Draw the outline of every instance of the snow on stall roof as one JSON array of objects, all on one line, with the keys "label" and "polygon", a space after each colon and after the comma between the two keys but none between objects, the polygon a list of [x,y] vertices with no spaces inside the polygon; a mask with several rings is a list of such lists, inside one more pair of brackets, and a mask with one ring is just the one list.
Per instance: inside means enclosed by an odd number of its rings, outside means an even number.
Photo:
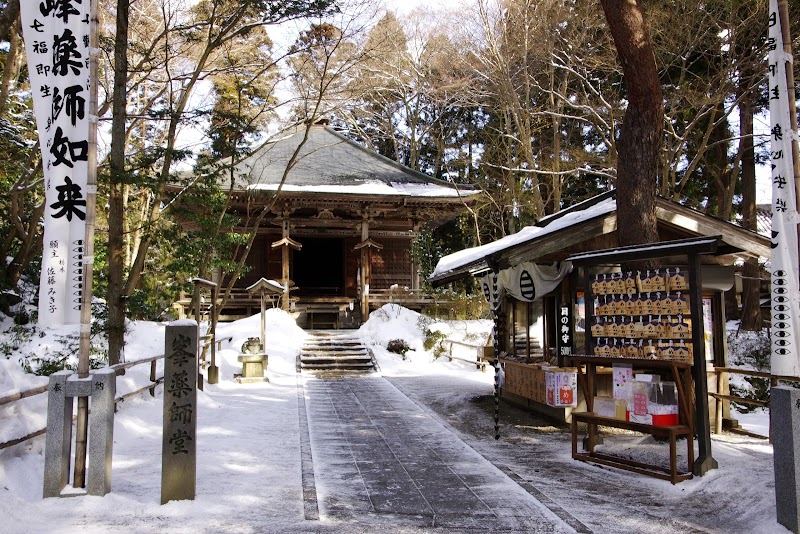
[{"label": "snow on stall roof", "polygon": [[197,324],[196,320],[186,318],[188,319],[181,319],[173,321],[168,324],[171,326],[177,327],[192,326],[197,326]]},{"label": "snow on stall roof", "polygon": [[488,255],[525,243],[590,219],[611,213],[616,209],[616,200],[611,197],[584,209],[566,214],[548,224],[544,227],[528,226],[516,233],[487,244],[453,253],[440,259],[431,277],[438,277],[485,259]]}]

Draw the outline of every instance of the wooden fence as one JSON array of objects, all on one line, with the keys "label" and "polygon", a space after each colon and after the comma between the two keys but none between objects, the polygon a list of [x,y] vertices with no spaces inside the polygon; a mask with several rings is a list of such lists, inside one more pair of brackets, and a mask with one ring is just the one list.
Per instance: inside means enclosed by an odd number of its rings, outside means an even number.
[{"label": "wooden fence", "polygon": [[[776,375],[766,372],[725,367],[717,367],[715,370],[717,378],[717,392],[723,391],[724,379],[725,375],[735,374],[770,379],[770,387],[775,387],[781,382],[800,382],[800,378]],[[723,406],[723,401],[732,401],[742,404],[770,408],[770,402],[755,399],[751,399],[719,393],[709,393],[716,400],[716,425],[715,432],[719,434],[722,430]],[[770,426],[770,436],[763,436],[750,432],[747,433],[753,436],[771,440],[771,424]]]},{"label": "wooden fence", "polygon": [[[149,383],[143,387],[131,392],[116,397],[115,403],[123,402],[126,398],[142,393],[146,390],[150,391],[151,396],[155,396],[155,388],[163,382],[163,376],[157,376],[157,361],[163,359],[163,355],[159,355],[141,360],[114,365],[109,368],[118,371],[149,363],[150,369]],[[0,397],[0,406],[48,392],[48,385],[38,387]],[[14,439],[6,442],[0,443],[0,450],[13,446],[43,434],[47,431],[45,427],[20,438]]]}]

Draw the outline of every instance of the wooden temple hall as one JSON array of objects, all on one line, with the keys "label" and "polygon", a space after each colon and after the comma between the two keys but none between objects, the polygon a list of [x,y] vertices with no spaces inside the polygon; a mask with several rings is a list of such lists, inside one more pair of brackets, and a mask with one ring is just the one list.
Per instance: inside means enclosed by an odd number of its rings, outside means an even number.
[{"label": "wooden temple hall", "polygon": [[[383,305],[391,295],[413,308],[421,302],[416,294],[420,281],[411,253],[413,240],[424,227],[439,225],[457,216],[473,199],[478,191],[461,189],[398,164],[359,145],[323,122],[307,128],[303,124],[294,132],[267,144],[238,165],[233,184],[224,184],[232,193],[232,208],[241,215],[242,226],[252,227],[254,208],[273,202],[269,213],[259,226],[256,239],[247,259],[249,270],[237,283],[235,295],[226,305],[223,316],[234,317],[257,312],[259,303],[244,290],[263,278],[284,286],[284,294],[275,297],[283,308],[296,313],[298,324],[305,328],[338,328],[357,327],[367,318],[369,311]],[[301,144],[294,165],[287,169],[291,158]]]}]

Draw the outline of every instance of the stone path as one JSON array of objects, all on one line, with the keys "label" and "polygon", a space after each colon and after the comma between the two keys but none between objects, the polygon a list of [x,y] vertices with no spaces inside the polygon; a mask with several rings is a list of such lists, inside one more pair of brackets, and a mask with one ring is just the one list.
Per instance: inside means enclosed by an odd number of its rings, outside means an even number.
[{"label": "stone path", "polygon": [[369,515],[371,523],[382,517],[392,526],[465,529],[481,531],[569,532],[575,531],[503,473],[383,378],[373,377],[309,378],[304,379],[305,408],[317,504],[321,518],[357,521],[359,516]]}]

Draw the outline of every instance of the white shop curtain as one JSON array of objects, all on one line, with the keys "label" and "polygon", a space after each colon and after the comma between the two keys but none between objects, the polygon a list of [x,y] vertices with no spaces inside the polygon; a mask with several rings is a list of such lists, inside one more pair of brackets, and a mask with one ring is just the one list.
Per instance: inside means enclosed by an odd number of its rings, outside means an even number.
[{"label": "white shop curtain", "polygon": [[553,291],[561,281],[572,269],[572,264],[568,262],[555,263],[551,265],[541,265],[530,262],[525,262],[498,272],[497,294],[492,293],[492,283],[491,274],[484,276],[481,283],[487,300],[492,304],[506,294],[524,302],[532,302]]}]

